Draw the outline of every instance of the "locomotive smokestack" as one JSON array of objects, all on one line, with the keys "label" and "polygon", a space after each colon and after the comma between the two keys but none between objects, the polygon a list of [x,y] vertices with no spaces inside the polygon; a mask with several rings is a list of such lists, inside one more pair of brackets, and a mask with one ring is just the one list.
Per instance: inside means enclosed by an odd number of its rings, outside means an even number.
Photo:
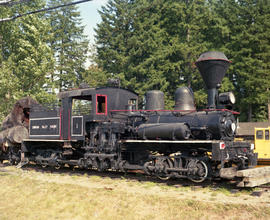
[{"label": "locomotive smokestack", "polygon": [[199,58],[195,63],[198,68],[203,79],[206,85],[208,92],[208,108],[211,109],[215,109],[216,107],[216,103],[218,96],[218,88],[220,88],[222,80],[229,66],[230,62],[226,56],[222,52],[210,51],[211,52],[206,52],[201,54]]}]

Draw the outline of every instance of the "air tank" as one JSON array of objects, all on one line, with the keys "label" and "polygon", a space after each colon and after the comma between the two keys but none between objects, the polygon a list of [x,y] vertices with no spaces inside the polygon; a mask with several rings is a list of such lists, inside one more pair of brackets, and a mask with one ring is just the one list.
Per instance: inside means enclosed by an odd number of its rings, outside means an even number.
[{"label": "air tank", "polygon": [[187,87],[181,87],[177,89],[175,93],[175,105],[174,110],[191,111],[196,110],[194,101],[194,97],[193,93],[191,89]]},{"label": "air tank", "polygon": [[146,93],[146,105],[145,110],[164,110],[164,93],[162,91],[156,90],[151,90]]}]

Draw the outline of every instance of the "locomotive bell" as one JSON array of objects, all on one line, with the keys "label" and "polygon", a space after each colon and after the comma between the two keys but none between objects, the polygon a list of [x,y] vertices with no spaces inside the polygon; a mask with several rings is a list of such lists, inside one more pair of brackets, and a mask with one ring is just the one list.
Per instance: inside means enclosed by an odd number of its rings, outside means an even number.
[{"label": "locomotive bell", "polygon": [[164,110],[164,93],[162,91],[156,90],[151,90],[146,93],[146,105],[145,109],[148,110]]},{"label": "locomotive bell", "polygon": [[208,91],[208,108],[212,108],[212,109],[216,108],[216,101],[218,98],[218,92],[217,90],[220,86],[223,78],[229,66],[230,62],[223,52],[211,51],[210,52],[206,52],[201,54],[199,58],[195,63],[198,68],[201,75],[204,81]]},{"label": "locomotive bell", "polygon": [[174,110],[191,111],[196,110],[194,101],[194,97],[193,93],[191,89],[187,87],[181,87],[177,89],[175,93],[175,105]]}]

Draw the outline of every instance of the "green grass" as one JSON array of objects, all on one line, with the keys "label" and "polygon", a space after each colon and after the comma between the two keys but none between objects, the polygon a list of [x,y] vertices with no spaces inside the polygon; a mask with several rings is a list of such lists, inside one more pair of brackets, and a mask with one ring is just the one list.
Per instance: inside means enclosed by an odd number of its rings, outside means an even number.
[{"label": "green grass", "polygon": [[[135,219],[240,219],[270,219],[270,211],[268,207],[251,205],[237,204],[228,204],[217,202],[218,198],[224,192],[215,191],[211,191],[207,188],[194,191],[190,190],[190,187],[182,187],[176,188],[172,186],[165,186],[161,183],[131,181],[127,179],[103,177],[95,175],[64,175],[60,173],[45,173],[30,171],[24,171],[11,168],[11,172],[0,172],[0,220],[19,219],[83,219],[111,219],[115,220],[122,219],[128,220]],[[210,197],[209,201],[198,201],[199,195],[203,195],[209,191]],[[190,199],[185,197],[190,194]]]}]

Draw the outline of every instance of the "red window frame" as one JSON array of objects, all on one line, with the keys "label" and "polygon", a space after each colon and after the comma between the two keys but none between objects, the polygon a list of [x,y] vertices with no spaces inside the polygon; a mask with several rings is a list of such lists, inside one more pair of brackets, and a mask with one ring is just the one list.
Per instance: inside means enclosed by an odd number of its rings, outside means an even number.
[{"label": "red window frame", "polygon": [[[107,115],[107,95],[97,94],[96,95],[96,114],[99,115]],[[105,97],[105,112],[98,112],[98,97]]]}]

